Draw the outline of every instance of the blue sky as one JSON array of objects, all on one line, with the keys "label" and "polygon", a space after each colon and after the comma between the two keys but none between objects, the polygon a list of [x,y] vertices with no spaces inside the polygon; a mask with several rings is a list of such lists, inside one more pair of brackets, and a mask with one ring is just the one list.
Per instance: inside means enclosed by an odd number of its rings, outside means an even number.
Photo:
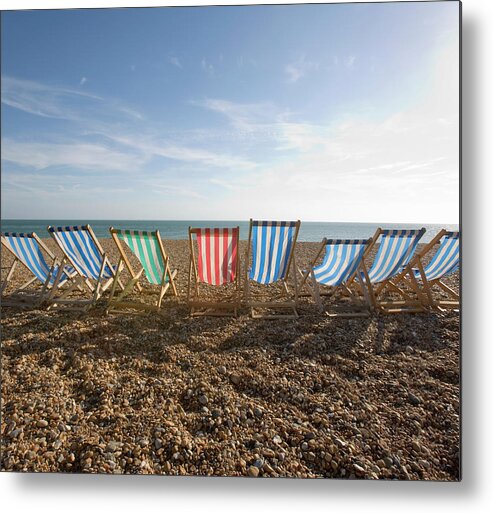
[{"label": "blue sky", "polygon": [[458,2],[129,9],[3,12],[2,17],[2,218],[123,219],[224,219],[275,218],[332,221],[458,223],[459,195]]}]

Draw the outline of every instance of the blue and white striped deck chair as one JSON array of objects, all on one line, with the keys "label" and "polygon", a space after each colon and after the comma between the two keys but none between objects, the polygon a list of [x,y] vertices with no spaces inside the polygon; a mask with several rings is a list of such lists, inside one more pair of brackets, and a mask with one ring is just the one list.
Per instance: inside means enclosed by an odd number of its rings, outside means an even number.
[{"label": "blue and white striped deck chair", "polygon": [[75,309],[88,309],[100,298],[102,294],[112,283],[115,275],[115,269],[111,264],[90,226],[86,226],[48,227],[48,231],[78,274],[78,284],[85,286],[92,294],[91,299],[67,299],[68,291],[61,298],[56,300],[56,304],[73,304]]},{"label": "blue and white striped deck chair", "polygon": [[[296,308],[298,297],[298,286],[295,272],[293,272],[294,284],[294,298],[290,292],[287,283],[287,279],[292,266],[296,266],[294,252],[301,221],[257,221],[250,219],[249,236],[246,257],[245,302],[250,307],[252,318],[277,318],[298,317]],[[278,282],[282,284],[282,296],[281,300],[267,302],[263,301],[253,301],[250,296],[250,280],[265,285],[272,284]],[[291,309],[292,314],[285,314],[263,315],[256,313],[255,308],[280,309]],[[251,245],[252,264],[249,269],[250,253]]]},{"label": "blue and white striped deck chair", "polygon": [[[338,293],[351,299],[352,305],[351,312],[342,312],[326,313],[331,316],[342,316],[346,317],[361,316],[367,316],[370,305],[369,298],[365,283],[365,272],[363,258],[365,250],[373,239],[324,239],[322,242],[319,250],[307,271],[300,271],[303,277],[301,288],[306,284],[307,288],[321,311],[324,309],[321,299],[321,295],[332,296]],[[317,267],[316,264],[325,249],[325,254],[322,262]],[[358,304],[360,295],[366,299],[363,304]],[[321,290],[321,285],[325,290],[328,286],[328,291]],[[365,312],[358,311],[363,307]],[[357,286],[356,294],[354,290]]]},{"label": "blue and white striped deck chair", "polygon": [[[1,234],[1,243],[12,255],[14,259],[1,286],[2,293],[7,287],[13,275],[18,262],[24,265],[33,275],[28,281],[9,294],[8,298],[2,297],[2,305],[19,306],[24,304],[39,305],[53,295],[57,289],[63,287],[75,273],[74,269],[69,266],[64,266],[35,233],[5,233]],[[25,290],[35,282],[39,282],[42,286],[41,290]],[[48,256],[49,264],[44,255]]]},{"label": "blue and white striped deck chair", "polygon": [[[378,228],[373,238],[373,244],[367,248],[364,257],[378,240],[380,245],[372,265],[367,274],[367,283],[373,308],[380,310],[385,313],[398,313],[402,311],[409,311],[414,308],[420,312],[419,303],[394,284],[392,280],[402,272],[413,257],[420,239],[425,232],[425,227],[418,230],[386,230]],[[398,294],[403,298],[403,302],[385,301],[381,299],[384,293],[390,291]]]},{"label": "blue and white striped deck chair", "polygon": [[[430,307],[442,310],[445,308],[459,308],[459,294],[441,281],[445,277],[453,274],[459,269],[460,261],[460,232],[456,231],[449,231],[442,229],[438,233],[416,256],[412,259],[402,277],[415,291],[419,281],[425,294],[419,295],[425,307]],[[437,285],[447,297],[447,299],[435,298],[432,288]],[[436,252],[425,266],[424,260],[436,247]]]}]

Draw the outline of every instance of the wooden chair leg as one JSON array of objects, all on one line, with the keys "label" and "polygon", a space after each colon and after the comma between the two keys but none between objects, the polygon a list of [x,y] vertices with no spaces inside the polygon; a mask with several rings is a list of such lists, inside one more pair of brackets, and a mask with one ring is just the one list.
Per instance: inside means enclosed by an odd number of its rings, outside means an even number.
[{"label": "wooden chair leg", "polygon": [[46,301],[50,302],[53,298],[58,289],[60,281],[64,271],[64,264],[65,260],[63,259],[59,267],[53,283],[50,290],[49,291],[46,298]]},{"label": "wooden chair leg", "polygon": [[162,300],[164,296],[170,285],[170,283],[172,279],[171,274],[169,274],[169,279],[170,280],[166,281],[167,271],[165,266],[165,270],[161,281],[161,286],[157,303],[157,306],[158,310],[160,309]]},{"label": "wooden chair leg", "polygon": [[366,282],[366,275],[364,271],[363,271],[359,273],[357,281],[363,296],[367,305],[368,305],[368,309],[371,309],[371,298],[368,285]]},{"label": "wooden chair leg", "polygon": [[120,275],[122,271],[124,266],[124,262],[121,256],[120,257],[117,266],[116,272],[114,278],[110,292],[110,295],[108,301],[108,306],[106,310],[106,314],[108,314],[111,310],[111,304],[113,301],[117,286],[120,281]]},{"label": "wooden chair leg", "polygon": [[25,289],[30,285],[36,281],[38,279],[35,277],[30,279],[18,288],[15,292],[21,291]]},{"label": "wooden chair leg", "polygon": [[247,303],[249,302],[250,294],[250,289],[249,287],[250,285],[248,277],[248,271],[247,269],[245,274],[244,289],[244,302]]},{"label": "wooden chair leg", "polygon": [[1,288],[1,292],[3,292],[6,288],[12,276],[17,265],[18,260],[19,259],[15,258],[9,270],[5,279],[2,283]]},{"label": "wooden chair leg", "polygon": [[[104,271],[108,262],[108,260],[106,254],[103,257],[103,258],[96,285],[93,296],[93,305],[100,298],[103,291],[101,291],[102,286],[102,282]],[[110,283],[108,279],[107,285]]]},{"label": "wooden chair leg", "polygon": [[187,303],[190,302],[191,288],[191,284],[192,266],[192,258],[190,258],[189,267],[188,279],[187,288]]},{"label": "wooden chair leg", "polygon": [[313,273],[314,272],[310,272],[311,286],[309,289],[316,304],[321,312],[323,311],[323,306],[321,298],[319,285]]},{"label": "wooden chair leg", "polygon": [[176,287],[174,278],[176,275],[176,270],[172,272],[171,271],[169,265],[169,260],[167,260],[166,263],[165,268],[165,272],[169,278],[169,282],[171,285],[174,296],[178,295]]},{"label": "wooden chair leg", "polygon": [[436,283],[440,288],[450,295],[453,299],[458,300],[459,300],[459,295],[452,289],[446,285],[442,282],[438,280],[437,279]]},{"label": "wooden chair leg", "polygon": [[299,303],[298,302],[298,289],[297,276],[295,271],[296,269],[296,259],[294,251],[293,254],[293,263],[292,261],[293,268],[294,288],[294,292],[295,304]]},{"label": "wooden chair leg", "polygon": [[133,289],[136,285],[141,276],[143,269],[135,276],[136,277],[130,279],[124,287],[124,288],[119,294],[116,299],[116,301],[120,301],[126,296],[131,293]]}]

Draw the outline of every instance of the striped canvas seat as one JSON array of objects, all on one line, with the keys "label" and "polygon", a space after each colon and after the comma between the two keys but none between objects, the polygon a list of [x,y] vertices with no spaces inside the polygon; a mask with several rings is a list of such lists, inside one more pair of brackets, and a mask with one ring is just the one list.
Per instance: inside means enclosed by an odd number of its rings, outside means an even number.
[{"label": "striped canvas seat", "polygon": [[[113,230],[119,239],[125,242],[132,252],[139,260],[143,267],[145,275],[150,284],[161,284],[165,266],[160,246],[160,240],[158,240],[158,232],[129,230]],[[166,275],[166,279],[170,279]]]},{"label": "striped canvas seat", "polygon": [[203,228],[205,229],[197,228],[196,232],[198,251],[198,261],[197,268],[200,281],[206,283],[213,285],[220,285],[234,282],[236,274],[239,233],[239,228]]},{"label": "striped canvas seat", "polygon": [[323,262],[318,266],[313,268],[313,273],[316,281],[321,284],[332,286],[337,286],[345,282],[353,276],[361,262],[368,240],[347,240],[325,239],[325,254]]},{"label": "striped canvas seat", "polygon": [[[103,253],[96,243],[87,226],[50,227],[49,226],[48,230],[80,275],[90,279],[98,280],[103,261]],[[106,265],[103,272],[102,277],[106,279],[110,278],[114,276],[114,270],[110,265]]]},{"label": "striped canvas seat", "polygon": [[[177,270],[171,272],[169,268],[169,259],[166,253],[158,230],[154,231],[122,230],[111,227],[109,231],[114,242],[120,254],[120,258],[118,263],[114,282],[110,294],[107,313],[117,310],[123,312],[130,311],[159,311],[164,296],[170,286],[175,296],[177,295],[176,287],[173,281]],[[137,288],[138,292],[142,292],[142,287],[139,283],[142,273],[153,288],[159,290],[155,303],[151,304],[141,301],[132,301],[125,298]],[[117,282],[121,278],[124,267],[126,267],[130,277],[120,293],[115,295]],[[141,268],[138,272],[134,270],[125,250],[125,245],[140,263]]]},{"label": "striped canvas seat", "polygon": [[369,280],[374,284],[381,283],[390,279],[395,276],[408,264],[414,253],[419,242],[425,231],[425,228],[418,230],[380,230],[381,237],[380,246],[372,266],[368,273]]},{"label": "striped canvas seat", "polygon": [[[188,282],[188,293],[187,298],[192,316],[201,315],[237,315],[240,302],[239,293],[239,267],[240,263],[238,255],[239,243],[239,227],[227,228],[195,228],[189,227],[190,262]],[[233,284],[233,293],[227,297],[227,292],[223,293],[219,299],[214,301],[200,296],[200,283],[215,286]],[[196,239],[197,256],[195,256],[194,235]]]},{"label": "striped canvas seat", "polygon": [[252,252],[252,266],[249,272],[249,278],[252,280],[262,284],[267,284],[275,282],[284,278],[287,271],[291,253],[293,248],[297,224],[296,222],[252,221],[251,228]]},{"label": "striped canvas seat", "polygon": [[[13,253],[15,257],[25,265],[40,282],[44,284],[48,280],[48,285],[53,285],[59,269],[59,265],[49,265],[46,261],[36,237],[34,233],[2,233],[2,241],[7,248]],[[69,266],[65,266],[64,271],[59,280],[60,285],[67,281],[74,270]]]},{"label": "striped canvas seat", "polygon": [[[48,231],[78,275],[73,281],[72,285],[60,297],[53,301],[53,306],[85,311],[92,307],[100,298],[104,292],[112,283],[115,277],[115,269],[110,263],[107,256],[89,225],[84,226],[48,227]],[[69,297],[73,292],[77,292],[76,287],[79,292],[90,291],[91,298]]]},{"label": "striped canvas seat", "polygon": [[[424,274],[427,281],[431,281],[436,280],[453,273],[459,268],[460,232],[447,232],[444,236],[435,254],[424,270]],[[412,270],[418,279],[421,279],[421,273],[419,269],[415,268]]]},{"label": "striped canvas seat", "polygon": [[[325,311],[327,315],[335,317],[360,317],[369,315],[369,299],[366,285],[365,285],[363,260],[365,252],[373,240],[369,239],[323,239],[318,251],[310,265],[309,270],[299,271],[303,277],[301,285],[302,290],[305,286],[309,293],[302,293],[301,296],[311,296],[321,312]],[[322,300],[322,296],[328,296],[332,300],[325,304]],[[324,255],[323,261],[317,266],[316,265],[323,253]],[[363,295],[363,302],[359,299]],[[361,271],[361,275],[357,272]]]},{"label": "striped canvas seat", "polygon": [[[298,300],[298,288],[296,272],[292,275],[294,287],[294,294],[289,289],[287,280],[292,267],[296,268],[295,257],[295,248],[301,221],[260,221],[251,219],[246,259],[247,271],[245,283],[245,300],[250,309],[253,318],[295,318],[299,316],[296,308]],[[254,300],[250,286],[250,281],[265,285],[276,283],[280,284],[281,296],[277,295],[274,301]],[[248,268],[250,254],[252,259],[251,267]],[[272,291],[280,289],[277,287],[271,287]],[[259,308],[264,310],[264,314],[260,313]],[[285,313],[275,313],[279,310]]]}]

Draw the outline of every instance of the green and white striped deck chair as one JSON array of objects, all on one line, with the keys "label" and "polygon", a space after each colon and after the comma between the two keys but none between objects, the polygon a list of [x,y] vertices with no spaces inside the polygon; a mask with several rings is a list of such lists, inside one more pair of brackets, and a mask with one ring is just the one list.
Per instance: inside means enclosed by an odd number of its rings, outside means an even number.
[{"label": "green and white striped deck chair", "polygon": [[[120,230],[110,227],[110,233],[120,253],[120,257],[117,267],[116,278],[120,278],[125,266],[130,274],[130,279],[119,294],[115,296],[115,286],[112,288],[107,312],[118,310],[141,310],[160,311],[162,300],[170,285],[175,296],[177,295],[174,279],[177,271],[170,272],[169,258],[165,251],[159,232],[155,231]],[[142,293],[142,286],[139,282],[143,274],[150,284],[159,287],[159,295],[154,305],[142,302],[123,300],[135,287]],[[124,246],[128,247],[143,267],[136,273],[132,266]]]}]

